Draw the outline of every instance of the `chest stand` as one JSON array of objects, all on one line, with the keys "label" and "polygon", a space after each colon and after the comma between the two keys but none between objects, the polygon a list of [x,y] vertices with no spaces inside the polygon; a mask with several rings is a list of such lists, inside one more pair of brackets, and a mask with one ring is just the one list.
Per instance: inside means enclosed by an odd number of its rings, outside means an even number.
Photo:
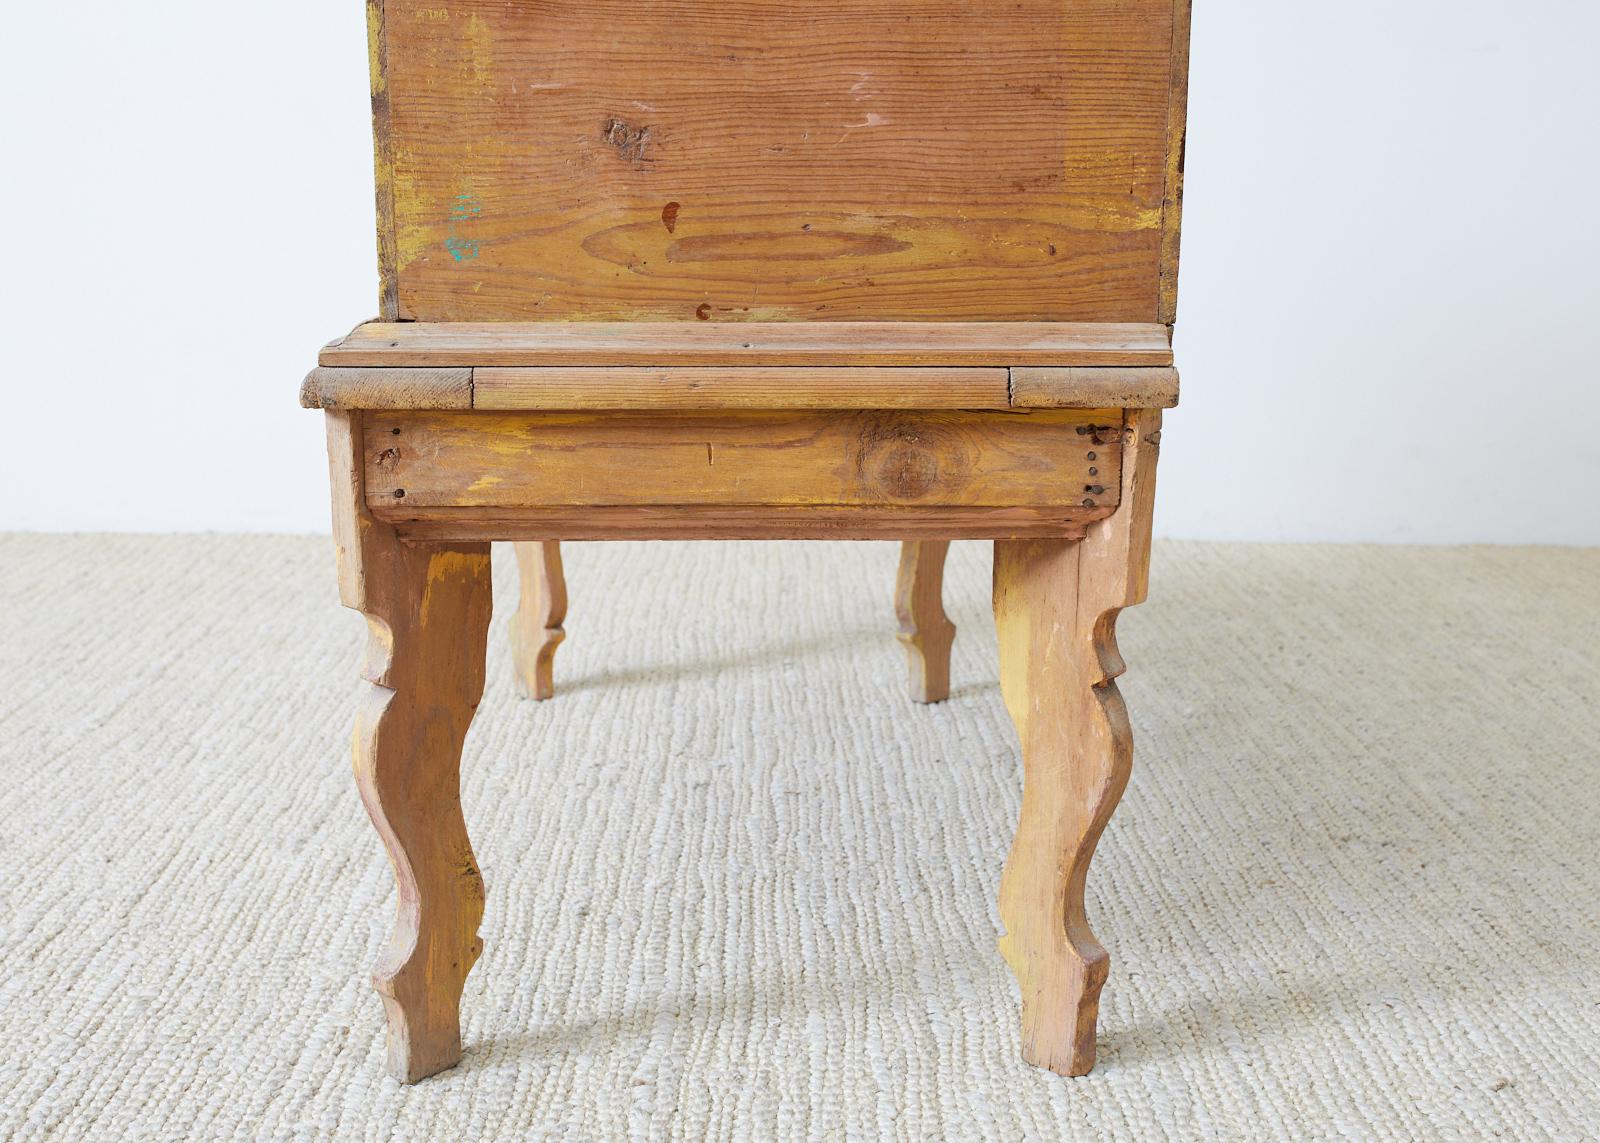
[{"label": "chest stand", "polygon": [[[458,779],[463,740],[481,695],[491,602],[489,541],[515,541],[524,592],[510,629],[523,692],[547,699],[567,604],[559,540],[622,538],[858,538],[903,542],[895,608],[909,655],[912,697],[926,703],[946,697],[952,628],[940,601],[942,564],[950,539],[992,539],[1002,695],[1021,739],[1024,779],[1020,824],[1000,882],[1001,950],[1022,989],[1022,1054],[1032,1063],[1074,1076],[1093,1067],[1096,1015],[1109,957],[1087,926],[1083,892],[1094,848],[1126,785],[1132,758],[1130,727],[1113,679],[1123,671],[1113,632],[1119,610],[1144,598],[1161,408],[1177,398],[1165,335],[1117,333],[1127,344],[1091,351],[1124,364],[1035,368],[898,365],[900,351],[856,350],[886,366],[837,365],[826,353],[776,379],[766,365],[637,369],[612,389],[563,365],[473,366],[471,341],[439,351],[444,332],[417,327],[361,331],[325,352],[302,397],[326,414],[341,599],[368,619],[367,696],[358,715],[353,764],[362,799],[390,856],[399,890],[396,923],[373,977],[387,1010],[389,1070],[408,1083],[455,1065],[462,1051],[458,1009],[464,982],[480,953],[485,892],[465,827]],[[559,336],[544,330],[519,352],[540,363]],[[982,344],[949,356],[1002,359],[1005,347]],[[1081,351],[1057,345],[1044,352],[1072,361]],[[747,349],[762,337],[748,325],[738,335]]]}]

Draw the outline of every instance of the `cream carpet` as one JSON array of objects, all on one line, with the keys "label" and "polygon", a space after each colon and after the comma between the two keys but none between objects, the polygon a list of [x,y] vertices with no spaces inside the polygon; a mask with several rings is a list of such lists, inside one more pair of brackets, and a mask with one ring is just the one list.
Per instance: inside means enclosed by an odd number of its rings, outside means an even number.
[{"label": "cream carpet", "polygon": [[329,542],[312,539],[11,536],[0,540],[0,853],[0,1138],[15,1139],[721,1140],[1596,1139],[1600,1122],[1600,551],[1160,545],[1150,602],[1122,620],[1137,771],[1091,876],[1091,919],[1113,952],[1097,1072],[1071,1081],[1020,1064],[1013,983],[995,952],[995,888],[1017,810],[1020,773],[996,685],[985,545],[955,545],[947,594],[958,636],[953,701],[927,710],[905,700],[890,603],[892,544],[571,545],[572,612],[552,704],[514,699],[504,637],[512,561],[500,551],[489,690],[466,748],[464,798],[489,890],[485,956],[467,986],[464,1066],[409,1090],[382,1076],[381,1007],[365,979],[393,909],[389,870],[350,784],[346,757],[363,623],[337,606]]}]

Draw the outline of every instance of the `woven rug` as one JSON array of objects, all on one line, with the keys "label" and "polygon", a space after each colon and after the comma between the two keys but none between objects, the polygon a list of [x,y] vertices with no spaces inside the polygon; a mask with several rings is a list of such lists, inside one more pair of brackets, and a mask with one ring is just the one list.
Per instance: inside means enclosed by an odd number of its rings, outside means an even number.
[{"label": "woven rug", "polygon": [[1021,792],[1015,744],[997,689],[986,545],[954,545],[946,600],[958,627],[952,700],[929,709],[908,702],[890,603],[893,544],[572,544],[566,552],[573,604],[553,703],[515,699],[503,626],[514,596],[509,551],[499,551],[489,689],[466,747],[463,799],[489,889],[485,955],[466,987],[463,1066],[411,1089],[384,1077],[381,1006],[366,980],[394,908],[390,871],[350,784],[347,755],[364,624],[336,603],[330,543],[302,538],[13,536],[0,539],[0,955],[0,1138],[510,1140],[1596,1139],[1600,1123],[1600,551],[1158,544],[1150,603],[1123,616],[1124,691],[1138,738],[1135,775],[1090,876],[1090,919],[1113,953],[1097,1071],[1073,1081],[1022,1065],[1014,984],[995,951],[995,892]]}]

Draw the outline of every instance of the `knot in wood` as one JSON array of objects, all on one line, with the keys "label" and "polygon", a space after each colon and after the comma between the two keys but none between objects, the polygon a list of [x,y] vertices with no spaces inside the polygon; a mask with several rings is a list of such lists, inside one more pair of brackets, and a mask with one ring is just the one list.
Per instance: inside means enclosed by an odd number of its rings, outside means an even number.
[{"label": "knot in wood", "polygon": [[897,502],[916,502],[938,491],[946,492],[965,483],[970,464],[968,452],[958,435],[945,427],[922,419],[915,423],[881,419],[881,415],[874,415],[863,427],[858,437],[857,472],[864,487],[886,500]]},{"label": "knot in wood", "polygon": [[637,163],[645,161],[645,152],[651,138],[651,126],[635,127],[621,118],[610,117],[602,124],[602,139],[616,149],[624,160]]}]

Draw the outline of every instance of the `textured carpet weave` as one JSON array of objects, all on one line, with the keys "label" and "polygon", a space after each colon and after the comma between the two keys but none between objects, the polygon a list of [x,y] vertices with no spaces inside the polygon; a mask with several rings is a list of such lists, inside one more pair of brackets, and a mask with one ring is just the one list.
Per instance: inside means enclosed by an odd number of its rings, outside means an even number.
[{"label": "textured carpet weave", "polygon": [[409,1090],[383,1076],[382,1011],[366,980],[394,909],[390,870],[351,785],[347,753],[364,625],[336,603],[330,544],[312,538],[0,537],[0,1139],[507,1140],[1597,1139],[1600,1122],[1600,551],[1158,545],[1150,602],[1122,619],[1136,771],[1090,876],[1090,919],[1113,953],[1097,1072],[1071,1081],[1020,1063],[1015,986],[995,951],[997,881],[1018,811],[1021,772],[996,681],[986,545],[955,544],[946,595],[958,627],[952,700],[929,709],[908,702],[890,603],[893,544],[571,545],[567,554],[573,605],[553,703],[515,699],[503,623],[515,598],[508,551],[498,551],[490,684],[466,748],[463,800],[489,890],[484,956],[466,987],[464,1065]]}]

